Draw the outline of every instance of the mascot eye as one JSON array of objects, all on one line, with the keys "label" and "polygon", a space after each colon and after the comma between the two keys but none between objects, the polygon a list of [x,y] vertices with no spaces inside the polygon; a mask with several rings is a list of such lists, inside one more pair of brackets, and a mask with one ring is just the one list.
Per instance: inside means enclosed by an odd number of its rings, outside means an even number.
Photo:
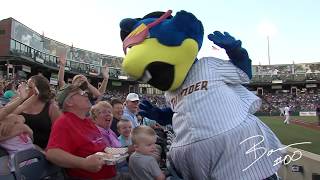
[{"label": "mascot eye", "polygon": [[125,51],[127,54],[131,49],[131,47],[127,47]]},{"label": "mascot eye", "polygon": [[126,51],[128,48],[141,43],[142,42],[147,38],[149,37],[149,29],[157,25],[163,21],[168,17],[171,15],[172,11],[170,10],[169,10],[159,18],[152,22],[146,25],[145,24],[141,24],[135,29],[124,39],[123,44],[123,50],[125,54],[127,53]]}]

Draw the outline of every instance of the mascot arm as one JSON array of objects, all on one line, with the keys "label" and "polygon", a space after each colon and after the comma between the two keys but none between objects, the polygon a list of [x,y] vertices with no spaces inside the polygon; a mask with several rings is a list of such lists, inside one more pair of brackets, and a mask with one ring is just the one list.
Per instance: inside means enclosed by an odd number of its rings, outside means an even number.
[{"label": "mascot arm", "polygon": [[155,106],[152,105],[149,101],[145,100],[143,100],[139,105],[140,110],[139,114],[143,116],[156,121],[160,124],[163,125],[172,124],[173,111],[169,107],[165,108],[159,108]]},{"label": "mascot arm", "polygon": [[226,32],[222,33],[218,31],[216,31],[212,34],[208,34],[208,39],[220,47],[225,49],[226,52],[229,57],[231,62],[237,67],[247,74],[250,80],[252,77],[251,61],[246,50],[245,49],[241,47],[242,42],[239,40],[237,40],[228,33]]}]

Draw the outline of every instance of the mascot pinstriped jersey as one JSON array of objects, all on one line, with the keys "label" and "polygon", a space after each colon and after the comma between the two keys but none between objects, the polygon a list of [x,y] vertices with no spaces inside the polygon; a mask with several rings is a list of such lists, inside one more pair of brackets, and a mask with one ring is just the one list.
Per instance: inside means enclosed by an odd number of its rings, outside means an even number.
[{"label": "mascot pinstriped jersey", "polygon": [[141,114],[162,124],[172,123],[176,136],[171,147],[169,154],[175,168],[181,175],[183,179],[206,179],[229,180],[239,179],[248,180],[256,180],[277,178],[275,174],[281,165],[278,160],[284,155],[282,151],[272,151],[282,147],[281,143],[271,130],[257,118],[253,114],[260,108],[261,100],[242,85],[248,83],[251,77],[251,61],[246,50],[242,46],[241,41],[236,39],[226,32],[222,33],[217,31],[208,35],[209,40],[225,50],[230,59],[229,61],[207,56],[197,60],[197,55],[202,45],[204,32],[202,23],[191,13],[184,11],[177,12],[173,17],[170,10],[166,12],[153,12],[141,18],[127,18],[122,20],[120,24],[123,49],[126,54],[123,63],[123,69],[136,80],[145,82],[165,92],[166,99],[170,107],[161,109],[152,105],[147,101],[142,101],[139,106],[141,110]]}]

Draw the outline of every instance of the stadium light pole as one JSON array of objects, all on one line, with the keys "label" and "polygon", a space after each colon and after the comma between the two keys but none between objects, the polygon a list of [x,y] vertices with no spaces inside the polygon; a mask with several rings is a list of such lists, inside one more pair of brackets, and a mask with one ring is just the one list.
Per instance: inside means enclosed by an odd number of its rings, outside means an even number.
[{"label": "stadium light pole", "polygon": [[261,34],[265,37],[267,37],[267,52],[268,64],[271,65],[271,61],[270,48],[271,50],[270,45],[270,37],[276,34],[276,28],[274,24],[270,22],[266,21],[264,21],[260,23],[258,27]]}]

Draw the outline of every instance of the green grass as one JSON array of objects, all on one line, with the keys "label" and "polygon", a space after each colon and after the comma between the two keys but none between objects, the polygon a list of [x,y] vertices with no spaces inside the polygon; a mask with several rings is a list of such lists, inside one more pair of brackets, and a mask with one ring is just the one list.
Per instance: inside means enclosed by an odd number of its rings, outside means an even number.
[{"label": "green grass", "polygon": [[293,124],[285,125],[283,122],[282,118],[276,117],[277,116],[273,117],[264,116],[262,117],[258,117],[267,125],[268,125],[277,136],[283,144],[287,145],[295,143],[306,142],[310,142],[313,144],[308,144],[292,146],[293,147],[305,150],[320,155],[320,131],[308,128],[307,128]]}]

